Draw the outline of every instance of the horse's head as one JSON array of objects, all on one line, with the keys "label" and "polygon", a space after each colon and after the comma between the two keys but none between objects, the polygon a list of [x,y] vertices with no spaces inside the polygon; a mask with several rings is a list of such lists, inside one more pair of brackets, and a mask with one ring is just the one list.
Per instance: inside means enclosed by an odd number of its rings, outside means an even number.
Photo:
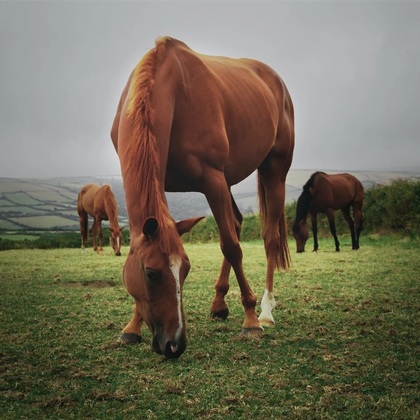
[{"label": "horse's head", "polygon": [[304,252],[305,245],[307,240],[308,240],[309,234],[306,224],[306,220],[303,219],[299,221],[295,221],[292,231],[295,239],[296,240],[297,250],[298,253]]},{"label": "horse's head", "polygon": [[[144,224],[142,234],[132,240],[130,252],[124,268],[124,281],[128,291],[136,300],[136,306],[141,316],[148,326],[153,336],[152,347],[155,352],[163,355],[167,358],[178,358],[186,349],[185,319],[183,310],[182,295],[182,288],[190,268],[190,262],[184,250],[180,236],[190,230],[202,217],[179,222],[173,226],[165,228],[170,232],[159,228],[158,221],[154,218],[148,218]],[[165,250],[162,241],[174,241],[168,248],[174,250],[169,253]]]},{"label": "horse's head", "polygon": [[118,227],[114,228],[110,228],[111,238],[111,244],[113,249],[116,256],[121,256],[122,235],[122,232],[124,228],[124,226],[120,228]]}]

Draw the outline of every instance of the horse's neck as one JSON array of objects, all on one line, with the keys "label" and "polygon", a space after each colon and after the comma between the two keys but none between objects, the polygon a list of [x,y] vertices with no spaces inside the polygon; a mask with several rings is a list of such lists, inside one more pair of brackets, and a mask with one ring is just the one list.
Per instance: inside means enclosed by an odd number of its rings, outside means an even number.
[{"label": "horse's neck", "polygon": [[306,223],[306,221],[311,203],[312,199],[312,195],[309,190],[305,189],[302,193],[298,200],[297,204],[296,213],[296,220],[299,221],[304,220]]}]

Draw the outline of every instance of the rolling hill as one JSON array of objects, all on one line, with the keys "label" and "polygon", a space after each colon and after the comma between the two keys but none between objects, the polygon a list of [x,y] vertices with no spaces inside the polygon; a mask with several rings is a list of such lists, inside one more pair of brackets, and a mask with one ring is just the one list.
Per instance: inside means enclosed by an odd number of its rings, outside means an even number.
[{"label": "rolling hill", "polygon": [[[40,179],[30,179],[0,178],[0,231],[7,232],[28,231],[63,230],[78,230],[79,226],[78,215],[76,210],[77,196],[82,186],[88,183],[107,184],[111,185],[117,200],[119,208],[119,219],[121,224],[128,225],[122,181],[120,176],[104,176],[102,177],[75,177]],[[201,215],[209,215],[211,212],[203,195],[199,193],[168,193],[167,197],[171,213],[176,220]],[[239,208],[244,214],[258,211],[256,175],[254,174],[231,189]],[[349,171],[359,178],[366,188],[376,184],[382,184],[397,178],[420,178],[420,171],[402,171],[397,172],[377,171],[373,172],[363,171]],[[302,186],[314,171],[310,170],[290,170],[287,180],[286,202],[291,202],[298,198],[302,190]],[[338,171],[328,171],[328,173],[335,173]]]}]

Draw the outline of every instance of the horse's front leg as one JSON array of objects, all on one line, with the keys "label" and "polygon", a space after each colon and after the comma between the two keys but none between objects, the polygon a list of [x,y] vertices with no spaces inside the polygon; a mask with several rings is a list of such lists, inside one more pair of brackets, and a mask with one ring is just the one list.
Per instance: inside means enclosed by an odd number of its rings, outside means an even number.
[{"label": "horse's front leg", "polygon": [[317,218],[317,213],[311,213],[311,221],[314,244],[314,247],[313,252],[317,252],[317,251],[319,247],[318,243],[318,239]]},{"label": "horse's front leg", "polygon": [[120,342],[124,344],[135,344],[140,343],[142,339],[141,334],[141,328],[143,323],[143,319],[140,313],[140,304],[136,301],[133,312],[132,318],[128,324],[124,327],[120,336]]},{"label": "horse's front leg", "polygon": [[[213,318],[219,318],[224,320],[228,317],[229,311],[227,305],[225,301],[225,297],[229,289],[229,277],[231,266],[229,262],[224,257],[222,264],[221,270],[217,281],[215,286],[216,292],[215,297],[211,306],[211,314]],[[241,227],[243,219],[242,215],[237,206],[231,194],[231,202],[235,217],[235,228],[238,239],[240,238]]]},{"label": "horse's front leg", "polygon": [[220,239],[222,252],[225,258],[222,268],[221,274],[223,278],[219,277],[220,294],[215,297],[216,303],[211,307],[222,304],[222,294],[226,289],[226,274],[228,274],[228,267],[231,265],[235,273],[241,293],[242,302],[245,314],[242,331],[243,335],[250,334],[260,334],[262,330],[257,317],[255,308],[257,299],[250,287],[243,271],[242,260],[243,256],[235,226],[235,219],[230,192],[223,173],[216,171],[211,174],[204,189],[204,192],[211,208],[219,229]]},{"label": "horse's front leg", "polygon": [[225,320],[228,316],[229,312],[228,307],[225,301],[225,297],[229,289],[229,277],[231,265],[224,257],[222,265],[219,276],[215,286],[216,293],[212,303],[210,311],[213,318],[219,318]]},{"label": "horse's front leg", "polygon": [[98,227],[99,245],[99,252],[102,253],[104,249],[103,246],[104,239],[104,235],[102,231],[102,225],[100,219],[98,223]]}]

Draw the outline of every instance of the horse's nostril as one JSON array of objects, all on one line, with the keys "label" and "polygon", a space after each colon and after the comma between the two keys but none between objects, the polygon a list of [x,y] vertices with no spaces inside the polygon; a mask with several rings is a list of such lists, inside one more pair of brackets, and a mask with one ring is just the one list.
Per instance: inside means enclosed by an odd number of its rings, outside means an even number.
[{"label": "horse's nostril", "polygon": [[168,341],[165,347],[164,356],[169,359],[178,358],[180,357],[183,352],[184,352],[185,348],[181,348],[184,346],[181,346],[176,343]]}]

